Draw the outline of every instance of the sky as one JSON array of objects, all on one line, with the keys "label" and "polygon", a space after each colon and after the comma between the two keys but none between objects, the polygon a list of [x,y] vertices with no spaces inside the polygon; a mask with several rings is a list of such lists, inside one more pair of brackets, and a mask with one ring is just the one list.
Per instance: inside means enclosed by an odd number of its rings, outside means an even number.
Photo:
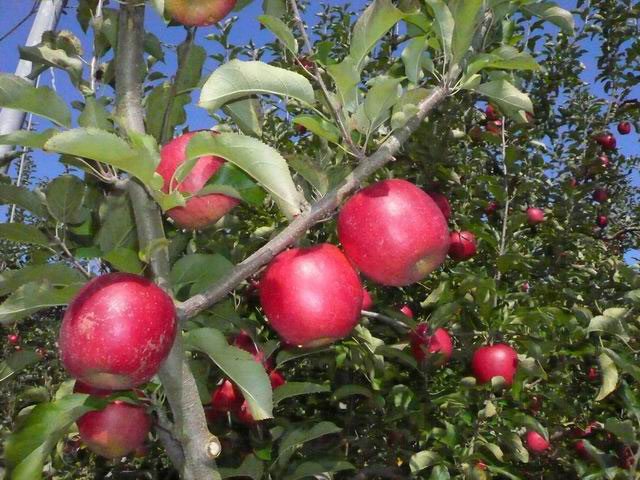
[{"label": "sky", "polygon": [[[238,21],[231,32],[230,43],[244,45],[252,38],[258,46],[273,39],[272,34],[266,29],[260,30],[256,17],[262,14],[262,1],[255,0],[242,11],[234,14],[238,16]],[[25,43],[31,24],[31,17],[4,39],[0,41],[0,72],[13,73],[19,59],[18,47]],[[0,39],[31,11],[33,0],[0,0]],[[179,44],[184,38],[184,29],[180,27],[166,27],[164,23],[152,8],[148,8],[145,21],[146,29],[157,34],[167,44]],[[48,70],[41,75],[40,85],[53,86],[59,95],[69,102],[82,99],[80,94],[75,91],[68,80],[66,73]],[[87,53],[91,48],[91,30],[86,36],[76,23],[75,10],[79,0],[69,0],[66,13],[61,18],[58,29],[70,30],[80,38]],[[63,168],[54,155],[37,152],[34,156],[36,166],[34,178],[51,178],[61,173]],[[593,94],[603,98],[607,98],[600,84],[593,83],[597,71],[594,54],[587,54],[582,60],[586,67],[582,79],[591,83]],[[187,108],[190,129],[209,128],[212,122],[205,110],[192,105]],[[638,154],[638,134],[633,131],[631,135],[623,136],[617,135],[619,153],[628,155]],[[210,54],[215,51],[214,42],[205,40],[205,36],[216,31],[214,27],[199,28],[196,42],[206,47]],[[175,55],[170,54],[161,69],[170,77],[175,69]],[[628,251],[624,258],[630,263],[635,263],[640,255],[640,250]],[[575,0],[560,0],[556,2],[562,7],[569,10],[575,7]],[[355,0],[350,3],[355,12],[369,2],[363,0]],[[33,118],[37,128],[49,128],[49,124],[41,119]],[[587,41],[584,46],[592,52],[597,51],[598,45]],[[632,94],[630,98],[640,98],[640,84]],[[308,18],[312,23],[311,15],[317,10],[317,2],[311,2],[315,7],[311,8]],[[636,171],[633,180],[636,185],[640,185],[640,177]],[[12,166],[10,173],[15,179],[16,167]],[[6,207],[0,207],[0,214],[6,213]],[[111,90],[107,88],[103,95],[111,95]],[[550,31],[556,28],[550,25]],[[118,3],[112,0],[111,4]],[[337,4],[344,2],[331,2]]]}]

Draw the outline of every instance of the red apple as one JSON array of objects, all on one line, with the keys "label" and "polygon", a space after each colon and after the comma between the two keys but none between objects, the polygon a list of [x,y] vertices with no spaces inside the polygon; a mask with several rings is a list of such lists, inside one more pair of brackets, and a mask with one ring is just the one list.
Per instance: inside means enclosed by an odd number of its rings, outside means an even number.
[{"label": "red apple", "polygon": [[225,379],[222,384],[213,391],[211,399],[211,404],[213,408],[219,411],[226,412],[233,411],[241,406],[243,399],[242,393],[238,389],[230,380]]},{"label": "red apple", "polygon": [[489,201],[484,210],[488,217],[489,216],[493,214],[497,211],[498,207],[498,206],[497,202],[493,201]]},{"label": "red apple", "polygon": [[623,121],[618,124],[617,128],[619,133],[623,135],[626,135],[630,133],[631,129],[631,123],[627,121]]},{"label": "red apple", "polygon": [[597,134],[594,139],[603,149],[607,150],[611,150],[615,149],[617,144],[616,139],[612,134],[607,132],[608,133]]},{"label": "red apple", "polygon": [[520,287],[521,291],[525,293],[529,292],[530,286],[528,282],[524,282]]},{"label": "red apple", "polygon": [[597,381],[599,378],[599,373],[597,368],[593,367],[590,367],[587,373],[587,377],[589,381]]},{"label": "red apple", "polygon": [[535,122],[535,116],[531,113],[529,112],[525,112],[525,116],[526,118],[527,124],[531,124]]},{"label": "red apple", "polygon": [[235,418],[241,423],[248,426],[252,426],[257,423],[250,411],[248,403],[245,399],[240,407],[235,411]]},{"label": "red apple", "polygon": [[[174,220],[177,225],[187,229],[201,229],[214,223],[222,217],[238,204],[239,200],[223,194],[213,193],[201,196],[194,195],[187,200],[185,206],[172,208],[165,213]],[[164,178],[163,192],[167,193],[170,189],[170,183],[177,168],[185,162],[187,144],[197,132],[189,132],[175,138],[165,145],[160,152],[161,160],[155,170]],[[226,161],[222,158],[214,156],[203,156],[198,159],[195,165],[180,184],[174,177],[171,189],[190,194],[197,194]]]},{"label": "red apple", "polygon": [[265,361],[264,352],[260,350],[250,335],[246,331],[242,331],[231,338],[231,344],[251,354],[258,363],[262,363],[266,368],[268,365],[268,361]]},{"label": "red apple", "polygon": [[306,133],[307,132],[307,128],[303,125],[299,124],[294,124],[294,130],[300,135],[302,135]]},{"label": "red apple", "polygon": [[401,286],[408,285],[419,281],[443,263],[449,247],[449,238],[447,222],[440,209],[430,196],[410,182],[398,178],[379,182],[361,190],[346,202],[340,212],[337,224],[338,235],[346,254],[360,271],[373,280],[384,285]]},{"label": "red apple", "polygon": [[16,345],[12,348],[14,348],[14,351],[18,352],[22,350],[22,346],[20,345]]},{"label": "red apple", "polygon": [[503,377],[507,385],[511,385],[517,369],[517,353],[511,346],[504,344],[495,344],[481,347],[474,352],[471,364],[472,370],[477,382],[481,384],[490,382],[493,377],[499,376]]},{"label": "red apple", "polygon": [[583,429],[578,427],[574,427],[571,431],[572,435],[578,438],[581,438],[589,436],[595,433],[600,427],[597,421],[592,421]]},{"label": "red apple", "polygon": [[60,330],[59,341],[61,360],[68,372],[75,378],[94,387],[113,389],[128,389],[146,382],[157,372],[172,347],[176,334],[177,323],[176,312],[173,301],[162,289],[143,277],[126,273],[110,273],[93,279],[84,286],[72,300],[65,313]]},{"label": "red apple", "polygon": [[534,431],[528,431],[526,437],[526,441],[528,449],[533,453],[540,454],[544,452],[550,448],[550,444],[548,440],[538,433]]},{"label": "red apple", "polygon": [[634,452],[631,446],[627,445],[622,445],[618,450],[619,467],[627,470],[631,469],[635,462],[635,458]]},{"label": "red apple", "polygon": [[272,370],[269,375],[270,383],[271,383],[272,389],[274,389],[286,383],[285,377],[277,370]]},{"label": "red apple", "polygon": [[[141,447],[146,439],[151,427],[151,418],[144,407],[118,400],[110,403],[102,410],[89,412],[80,417],[76,422],[81,439],[86,446],[95,453],[106,458],[119,458],[125,456]],[[112,391],[96,389],[89,386],[77,381],[74,387],[74,393],[86,393],[97,396],[107,396],[113,393]]]},{"label": "red apple", "polygon": [[568,182],[568,186],[573,189],[577,187],[577,180],[575,178],[571,178]]},{"label": "red apple", "polygon": [[608,193],[606,189],[599,188],[594,191],[593,195],[593,199],[597,202],[601,203],[606,201],[608,198]]},{"label": "red apple", "polygon": [[536,413],[537,412],[541,409],[543,401],[541,397],[537,396],[533,396],[529,404],[529,408],[532,412]]},{"label": "red apple", "polygon": [[405,304],[400,308],[400,312],[406,316],[410,318],[414,318],[414,314],[412,310],[409,306]]},{"label": "red apple", "polygon": [[16,334],[10,334],[8,335],[7,336],[7,341],[9,344],[14,346],[19,344],[21,340],[20,336]]},{"label": "red apple", "polygon": [[446,196],[438,192],[430,191],[426,193],[433,199],[433,200],[440,209],[446,220],[448,221],[451,215],[451,208],[448,200]]},{"label": "red apple", "polygon": [[493,120],[495,121],[490,121],[486,124],[485,128],[487,132],[491,134],[496,136],[501,135],[502,127],[502,120]]},{"label": "red apple", "polygon": [[529,225],[534,225],[542,223],[545,219],[543,210],[533,207],[529,207],[526,212],[527,214],[527,218]]},{"label": "red apple", "polygon": [[422,323],[416,327],[415,331],[411,331],[410,338],[411,350],[414,357],[419,363],[424,361],[427,356],[427,351],[431,354],[439,353],[443,356],[433,365],[437,366],[441,366],[447,363],[452,354],[453,348],[453,343],[450,336],[446,330],[442,328],[437,328],[430,336],[428,324]]},{"label": "red apple", "polygon": [[487,119],[491,121],[495,121],[500,119],[500,114],[494,106],[490,104],[488,104],[485,110],[485,114]]},{"label": "red apple", "polygon": [[608,219],[607,216],[603,215],[599,215],[596,219],[596,223],[600,228],[604,228],[606,227],[608,223]]},{"label": "red apple", "polygon": [[274,258],[265,271],[260,282],[260,299],[263,310],[272,327],[287,343],[302,347],[315,347],[328,344],[348,335],[359,321],[363,298],[363,287],[357,274],[349,261],[336,246],[328,244],[322,244],[305,248],[295,248],[282,252]]},{"label": "red apple", "polygon": [[368,310],[374,305],[373,300],[370,294],[367,290],[363,288],[363,297],[362,310]]},{"label": "red apple", "polygon": [[172,19],[181,24],[188,26],[205,26],[210,25],[219,21],[229,14],[236,4],[236,0],[165,0],[165,11]]},{"label": "red apple", "polygon": [[576,451],[579,456],[586,460],[590,460],[591,459],[591,455],[589,451],[588,451],[584,440],[579,440],[579,441],[575,443],[574,447]]},{"label": "red apple", "polygon": [[475,236],[470,232],[466,231],[456,232],[458,231],[450,233],[450,246],[448,254],[453,259],[459,261],[468,259],[475,255],[477,249]]},{"label": "red apple", "polygon": [[599,155],[598,158],[598,163],[601,167],[605,168],[609,165],[610,161],[607,155],[603,153],[604,154]]}]

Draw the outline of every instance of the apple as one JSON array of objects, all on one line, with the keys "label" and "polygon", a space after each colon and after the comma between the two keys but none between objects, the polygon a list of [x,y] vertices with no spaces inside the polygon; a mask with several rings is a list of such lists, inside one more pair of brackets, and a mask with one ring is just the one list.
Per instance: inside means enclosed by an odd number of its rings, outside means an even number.
[{"label": "apple", "polygon": [[[118,400],[108,404],[103,410],[87,412],[75,421],[77,425],[81,440],[90,450],[101,456],[113,459],[125,456],[135,451],[142,446],[147,437],[151,427],[152,420],[145,407]],[[85,393],[96,396],[111,396],[112,391],[97,389],[77,381],[74,387],[74,393]]]},{"label": "apple", "polygon": [[528,449],[533,453],[540,454],[544,452],[550,448],[550,442],[537,432],[533,431],[528,431],[526,435],[526,441]]},{"label": "apple", "polygon": [[18,352],[22,350],[22,346],[20,345],[16,345],[12,348],[14,348],[14,351]]},{"label": "apple", "polygon": [[575,178],[571,178],[568,182],[568,186],[573,189],[575,189],[577,186],[577,180]]},{"label": "apple", "polygon": [[448,200],[446,196],[438,192],[428,191],[427,193],[433,200],[440,209],[446,220],[448,221],[451,215],[451,208]]},{"label": "apple", "polygon": [[494,120],[487,122],[487,123],[485,127],[486,131],[491,134],[496,136],[501,135],[502,128],[502,124],[503,124],[502,120]]},{"label": "apple", "polygon": [[535,122],[535,117],[532,113],[528,112],[525,112],[525,115],[527,124],[531,124]]},{"label": "apple", "polygon": [[620,134],[625,135],[629,134],[631,130],[631,123],[627,121],[623,121],[618,124],[617,129]]},{"label": "apple", "polygon": [[601,167],[605,168],[609,165],[610,161],[607,155],[603,153],[597,157],[598,163]]},{"label": "apple", "polygon": [[225,379],[222,384],[213,391],[211,399],[211,404],[214,409],[219,411],[226,412],[232,411],[240,407],[243,400],[243,396],[236,386],[229,380]]},{"label": "apple", "polygon": [[401,313],[410,318],[414,318],[414,314],[412,310],[409,306],[405,304],[399,310]]},{"label": "apple", "polygon": [[364,288],[363,289],[363,297],[362,310],[368,310],[372,307],[374,303],[372,298],[369,292]]},{"label": "apple", "polygon": [[92,279],[82,288],[71,301],[64,315],[59,336],[60,355],[63,364],[71,376],[94,387],[112,389],[128,389],[146,382],[154,376],[169,353],[176,335],[177,317],[173,301],[163,290],[144,277],[127,273],[111,273]]},{"label": "apple", "polygon": [[575,443],[574,447],[576,451],[579,456],[586,460],[590,460],[591,459],[591,455],[589,451],[588,451],[584,440],[579,440],[579,441]]},{"label": "apple", "polygon": [[243,330],[239,333],[235,335],[231,338],[231,344],[251,354],[258,363],[262,363],[266,367],[268,363],[265,359],[264,352],[260,350],[256,344],[253,339],[247,332]]},{"label": "apple", "polygon": [[465,231],[456,231],[450,233],[450,246],[448,254],[452,259],[459,261],[468,259],[475,255],[477,249],[475,236],[471,232]]},{"label": "apple", "polygon": [[608,193],[606,189],[599,188],[594,191],[593,195],[593,199],[597,202],[601,203],[606,201],[608,198]]},{"label": "apple", "polygon": [[307,129],[304,125],[298,124],[294,124],[294,129],[296,133],[300,135],[304,135],[307,131]]},{"label": "apple", "polygon": [[487,205],[484,210],[487,215],[488,216],[492,215],[497,211],[498,207],[498,206],[497,202],[493,201],[489,201]]},{"label": "apple", "polygon": [[500,114],[494,106],[490,104],[488,104],[485,110],[485,114],[487,119],[491,121],[495,121],[500,119]]},{"label": "apple", "polygon": [[599,373],[597,368],[593,367],[590,367],[587,373],[587,377],[589,381],[597,381],[599,378]]},{"label": "apple", "polygon": [[[200,229],[210,226],[239,204],[238,199],[220,193],[211,193],[200,196],[195,195],[188,199],[184,206],[169,209],[166,213],[180,227],[192,230]],[[163,191],[168,194],[171,182],[177,168],[185,162],[187,145],[191,139],[197,132],[189,132],[175,138],[162,147],[160,154],[161,160],[155,170],[164,180]],[[185,178],[179,183],[173,178],[172,189],[189,194],[197,194],[226,161],[218,156],[203,156],[198,159],[193,168]],[[210,132],[213,136],[215,132]]]},{"label": "apple", "polygon": [[257,423],[250,411],[248,403],[245,399],[240,407],[234,412],[236,419],[241,423],[248,426],[252,426]]},{"label": "apple", "polygon": [[608,223],[608,219],[607,216],[603,215],[599,215],[596,219],[596,223],[600,228],[604,228],[606,227]]},{"label": "apple", "polygon": [[526,293],[529,291],[530,287],[529,283],[527,282],[523,282],[525,283],[521,284],[520,289],[522,292]]},{"label": "apple", "polygon": [[482,130],[478,125],[474,125],[468,132],[469,137],[474,141],[479,141],[482,137]]},{"label": "apple", "polygon": [[526,212],[527,214],[527,218],[529,225],[534,225],[542,223],[545,219],[543,210],[533,207],[529,207]]},{"label": "apple", "polygon": [[384,285],[397,286],[405,286],[421,280],[443,263],[449,248],[449,236],[446,219],[437,205],[428,194],[410,182],[400,179],[391,179],[378,182],[361,190],[348,200],[341,209],[337,223],[338,236],[347,255],[361,272],[374,281]]},{"label": "apple", "polygon": [[608,132],[606,133],[599,134],[594,137],[594,139],[603,149],[607,150],[611,150],[615,149],[617,144],[616,139],[611,133]]},{"label": "apple", "polygon": [[272,388],[273,389],[285,384],[286,382],[285,377],[279,371],[274,369],[270,372],[269,377]]},{"label": "apple", "polygon": [[11,334],[7,335],[7,341],[9,344],[10,345],[15,346],[19,344],[21,340],[20,336],[16,334]]},{"label": "apple", "polygon": [[530,401],[529,404],[529,408],[532,412],[536,413],[537,412],[541,409],[543,402],[542,398],[539,396],[533,396]]},{"label": "apple", "polygon": [[499,376],[503,377],[507,385],[511,385],[517,369],[517,353],[511,346],[504,344],[496,344],[481,347],[474,352],[471,363],[472,370],[477,382],[481,384],[490,382],[493,377]]},{"label": "apple", "polygon": [[229,14],[236,4],[236,0],[165,0],[165,12],[175,21],[183,25],[190,26],[205,26],[210,25],[219,21]]},{"label": "apple", "polygon": [[592,421],[583,429],[578,427],[574,427],[571,431],[572,435],[578,438],[583,438],[589,436],[593,434],[600,428],[600,424],[596,421]]},{"label": "apple", "polygon": [[271,326],[286,343],[302,347],[315,347],[329,344],[348,335],[359,321],[363,298],[363,288],[358,275],[347,258],[336,246],[329,244],[322,244],[305,248],[293,248],[277,255],[269,264],[260,281],[260,300],[262,308]]},{"label": "apple", "polygon": [[635,457],[633,449],[630,445],[621,445],[618,450],[618,456],[619,462],[618,464],[620,468],[628,470],[632,468],[635,462]]},{"label": "apple", "polygon": [[414,357],[419,363],[423,362],[427,356],[427,351],[431,354],[439,353],[441,356],[437,362],[433,362],[435,366],[441,366],[447,363],[452,355],[453,347],[453,343],[450,336],[446,330],[442,328],[437,328],[430,336],[429,327],[426,323],[422,323],[416,326],[416,330],[411,332],[410,337],[411,350]]}]

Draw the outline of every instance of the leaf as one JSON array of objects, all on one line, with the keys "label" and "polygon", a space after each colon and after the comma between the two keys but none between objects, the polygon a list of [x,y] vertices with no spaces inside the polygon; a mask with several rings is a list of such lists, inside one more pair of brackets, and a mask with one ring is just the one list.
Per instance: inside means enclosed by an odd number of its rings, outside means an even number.
[{"label": "leaf", "polygon": [[452,49],[453,33],[455,25],[453,16],[449,8],[443,0],[426,0],[426,3],[433,9],[436,21],[437,31],[438,37],[441,43],[445,58],[451,58],[452,54]]},{"label": "leaf", "polygon": [[188,285],[192,285],[190,296],[199,293],[226,276],[233,267],[233,264],[223,256],[219,254],[191,254],[181,257],[173,266],[170,275],[171,283],[176,293],[184,287]]},{"label": "leaf", "polygon": [[348,55],[339,63],[326,66],[326,69],[333,79],[342,104],[347,111],[354,111],[357,98],[357,85],[360,81],[360,75],[355,61],[352,57]]},{"label": "leaf", "polygon": [[203,85],[199,102],[199,106],[213,113],[227,103],[231,101],[258,94],[276,95],[295,99],[307,105],[313,105],[315,100],[312,86],[306,78],[299,74],[258,61],[247,61],[233,60],[217,68],[209,77]]},{"label": "leaf", "polygon": [[502,450],[498,445],[491,443],[482,443],[481,445],[494,455],[493,456],[499,461],[502,462],[504,461],[504,454]]},{"label": "leaf", "polygon": [[317,478],[333,478],[327,475],[329,474],[347,470],[352,470],[356,468],[355,466],[348,462],[339,460],[329,460],[306,461],[296,465],[292,473],[284,477],[284,480],[297,480],[310,477]]},{"label": "leaf", "polygon": [[476,92],[493,100],[499,101],[511,107],[533,113],[533,106],[531,101],[527,95],[523,93],[506,80],[495,80],[480,85],[474,89]]},{"label": "leaf", "polygon": [[185,333],[185,344],[191,348],[207,354],[223,372],[225,376],[232,380],[240,389],[248,402],[251,413],[256,420],[262,420],[273,417],[272,410],[273,406],[272,397],[272,390],[269,379],[262,365],[254,360],[253,356],[244,350],[228,345],[226,338],[220,331],[209,328],[198,328]]},{"label": "leaf", "polygon": [[21,243],[27,243],[45,246],[48,246],[50,242],[47,236],[38,228],[32,225],[17,223],[5,223],[0,225],[0,237],[10,241]]},{"label": "leaf", "polygon": [[542,2],[540,3],[533,3],[522,6],[522,10],[530,15],[536,16],[543,20],[548,21],[558,26],[566,35],[574,35],[574,20],[572,14],[568,11],[559,7],[554,2]]},{"label": "leaf", "polygon": [[60,126],[67,127],[71,127],[71,113],[65,103],[54,91],[47,87],[35,87],[29,82],[23,78],[8,74],[0,73],[0,107],[12,108],[34,114],[48,119]]},{"label": "leaf", "polygon": [[7,184],[0,184],[0,204],[9,205],[14,204],[19,208],[25,209],[38,216],[46,218],[48,214],[41,200],[37,194],[24,187]]},{"label": "leaf", "polygon": [[332,422],[322,421],[310,427],[306,426],[294,426],[284,434],[280,442],[277,461],[281,465],[286,465],[293,452],[305,443],[323,436],[340,432],[342,429],[338,427]]},{"label": "leaf", "polygon": [[38,132],[26,130],[19,130],[0,136],[0,145],[16,145],[33,148],[43,148],[46,142],[54,135],[60,131],[53,129],[47,129],[41,132]]},{"label": "leaf", "polygon": [[509,449],[516,459],[524,463],[529,463],[529,453],[522,443],[520,436],[515,433],[511,432],[507,432],[502,438],[502,440]]},{"label": "leaf", "polygon": [[285,14],[287,10],[287,5],[286,0],[263,0],[262,5],[263,10],[265,14],[279,18]]},{"label": "leaf", "polygon": [[350,56],[353,60],[357,72],[360,72],[364,66],[364,61],[366,57],[371,51],[379,40],[399,21],[403,18],[403,13],[392,4],[390,0],[374,0],[365,10],[361,16],[356,22],[351,39],[350,52]]},{"label": "leaf", "polygon": [[281,20],[275,16],[267,15],[262,15],[257,17],[257,20],[270,30],[282,43],[294,56],[298,56],[298,43],[288,26]]},{"label": "leaf", "polygon": [[630,420],[626,420],[622,421],[615,418],[608,418],[605,423],[605,429],[617,436],[619,440],[626,444],[634,444],[636,441],[636,436],[634,426]]},{"label": "leaf", "polygon": [[61,287],[85,282],[84,276],[77,270],[62,264],[45,263],[40,265],[29,265],[17,270],[6,270],[0,273],[0,296],[4,296],[9,294],[17,289],[24,284],[35,281],[39,281],[45,278],[52,286]]},{"label": "leaf", "polygon": [[263,478],[264,468],[264,463],[257,458],[254,454],[249,454],[244,459],[241,465],[237,468],[219,468],[220,477],[223,479],[238,477],[248,477],[254,480],[260,480]]},{"label": "leaf", "polygon": [[257,98],[246,98],[227,103],[223,108],[224,112],[231,117],[241,131],[246,135],[250,135],[259,138],[262,136],[262,126],[264,119],[264,114],[260,100]]},{"label": "leaf", "polygon": [[404,126],[408,120],[412,118],[418,111],[418,104],[426,98],[427,98],[430,92],[426,89],[422,88],[417,88],[405,92],[395,104],[392,111],[391,122],[392,129],[395,130]]},{"label": "leaf", "polygon": [[316,115],[300,115],[292,119],[293,124],[298,124],[303,126],[315,134],[333,143],[338,144],[340,139],[340,131],[334,124]]},{"label": "leaf", "polygon": [[398,100],[401,94],[401,89],[399,86],[403,78],[384,77],[379,78],[367,94],[364,103],[364,111],[370,123],[369,131],[373,132],[390,117],[392,107]]},{"label": "leaf", "polygon": [[483,0],[464,0],[456,2],[452,14],[454,21],[454,28],[452,38],[452,47],[453,63],[457,64],[463,59],[471,45],[472,39],[478,25],[479,14],[482,12]]},{"label": "leaf", "polygon": [[338,401],[353,395],[361,395],[369,399],[373,398],[373,392],[368,388],[364,386],[360,385],[352,384],[342,385],[333,393],[332,397]]},{"label": "leaf", "polygon": [[101,226],[95,238],[95,243],[100,246],[101,251],[107,253],[121,247],[129,248],[138,251],[138,247],[136,226],[132,207],[128,198],[126,195],[112,195],[100,206],[99,213]]},{"label": "leaf", "polygon": [[100,255],[102,259],[110,263],[113,268],[118,271],[136,274],[141,274],[144,269],[144,265],[140,259],[137,251],[130,248],[122,247],[117,247],[101,255]]},{"label": "leaf", "polygon": [[330,391],[330,386],[326,385],[316,384],[308,382],[288,382],[276,388],[273,393],[273,400],[274,406],[276,405],[285,399],[296,396],[318,393],[326,393]]},{"label": "leaf", "polygon": [[275,149],[251,137],[230,133],[212,135],[206,132],[202,132],[193,136],[187,147],[187,161],[179,175],[186,175],[198,157],[206,155],[215,155],[223,158],[239,167],[261,184],[272,196],[283,212],[287,217],[292,218],[300,213],[301,199],[292,178],[285,160]]},{"label": "leaf", "polygon": [[412,84],[418,84],[422,77],[422,56],[425,51],[426,43],[426,36],[418,36],[409,40],[401,55],[405,70],[405,74]]},{"label": "leaf", "polygon": [[0,362],[0,385],[5,381],[9,379],[17,373],[41,359],[41,356],[37,354],[34,350],[23,349],[23,350],[12,353],[7,359]]},{"label": "leaf", "polygon": [[206,195],[212,193],[221,193],[246,202],[252,205],[259,206],[263,204],[266,194],[264,190],[259,186],[242,170],[233,164],[225,162],[218,170],[213,177],[209,179],[203,188],[197,192],[196,196]]},{"label": "leaf", "polygon": [[618,336],[625,341],[629,341],[630,338],[623,323],[624,318],[628,312],[628,310],[623,308],[612,308],[604,311],[603,315],[599,315],[592,318],[587,329],[587,333],[596,332],[607,332]]},{"label": "leaf", "polygon": [[536,61],[529,53],[519,51],[513,47],[505,45],[500,47],[489,53],[482,53],[471,58],[466,74],[467,76],[471,76],[483,69],[490,68],[516,70],[528,70],[537,71],[541,69],[540,65]]},{"label": "leaf", "polygon": [[409,462],[410,469],[412,474],[414,474],[437,463],[441,461],[440,455],[436,452],[428,450],[423,450],[412,455]]},{"label": "leaf", "polygon": [[443,465],[437,465],[433,467],[429,480],[450,480],[450,475],[447,467]]},{"label": "leaf", "polygon": [[612,359],[606,353],[602,353],[598,356],[598,360],[600,367],[602,384],[595,399],[597,401],[601,401],[614,391],[616,388],[618,380],[618,371]]},{"label": "leaf", "polygon": [[37,405],[27,416],[20,429],[7,437],[4,446],[4,454],[13,480],[38,480],[42,478],[43,467],[50,453],[74,421],[86,413],[90,411],[102,408],[108,403],[108,399],[95,397],[85,394],[72,394],[55,401]]},{"label": "leaf", "polygon": [[110,120],[110,114],[105,109],[99,100],[92,97],[87,97],[85,100],[85,106],[82,113],[78,116],[78,124],[82,127],[91,127],[104,130],[112,130],[113,126]]},{"label": "leaf", "polygon": [[15,322],[42,309],[57,306],[66,305],[73,297],[81,287],[83,283],[79,283],[60,288],[55,288],[47,279],[40,279],[40,280],[27,283],[23,285],[13,292],[4,302],[0,304],[0,324],[7,325]]},{"label": "leaf", "polygon": [[86,190],[86,186],[78,177],[71,175],[62,175],[57,177],[46,186],[46,193],[47,207],[52,216],[62,223],[79,224],[86,218],[87,211],[82,209],[83,202]]}]

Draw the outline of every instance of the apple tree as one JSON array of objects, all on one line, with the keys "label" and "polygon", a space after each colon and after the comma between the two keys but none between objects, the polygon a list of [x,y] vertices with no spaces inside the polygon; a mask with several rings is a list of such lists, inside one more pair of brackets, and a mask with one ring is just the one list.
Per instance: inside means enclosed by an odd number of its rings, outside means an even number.
[{"label": "apple tree", "polygon": [[[17,76],[0,73],[0,107],[33,113],[42,124],[1,136],[0,143],[45,152],[65,166],[65,174],[29,187],[1,177],[0,201],[13,211],[1,224],[0,322],[8,335],[0,368],[4,478],[180,478],[184,479],[421,478],[543,478],[634,479],[640,471],[639,275],[623,257],[638,241],[638,190],[631,176],[640,158],[617,149],[617,136],[636,136],[640,126],[640,103],[633,97],[640,59],[639,8],[630,1],[577,1],[571,10],[536,0],[375,0],[357,9],[345,4],[265,0],[259,21],[272,37],[266,44],[234,45],[228,40],[252,2],[229,0],[81,0],[67,11],[93,40],[88,55],[71,31],[45,32],[40,43],[19,51],[33,66],[33,77],[48,67],[63,71],[77,91],[73,102]],[[209,129],[189,131],[195,108],[209,113]],[[145,31],[145,15],[163,18],[162,30]],[[168,44],[168,30],[185,32],[180,45]],[[177,67],[169,77],[160,66],[171,57]]]}]

